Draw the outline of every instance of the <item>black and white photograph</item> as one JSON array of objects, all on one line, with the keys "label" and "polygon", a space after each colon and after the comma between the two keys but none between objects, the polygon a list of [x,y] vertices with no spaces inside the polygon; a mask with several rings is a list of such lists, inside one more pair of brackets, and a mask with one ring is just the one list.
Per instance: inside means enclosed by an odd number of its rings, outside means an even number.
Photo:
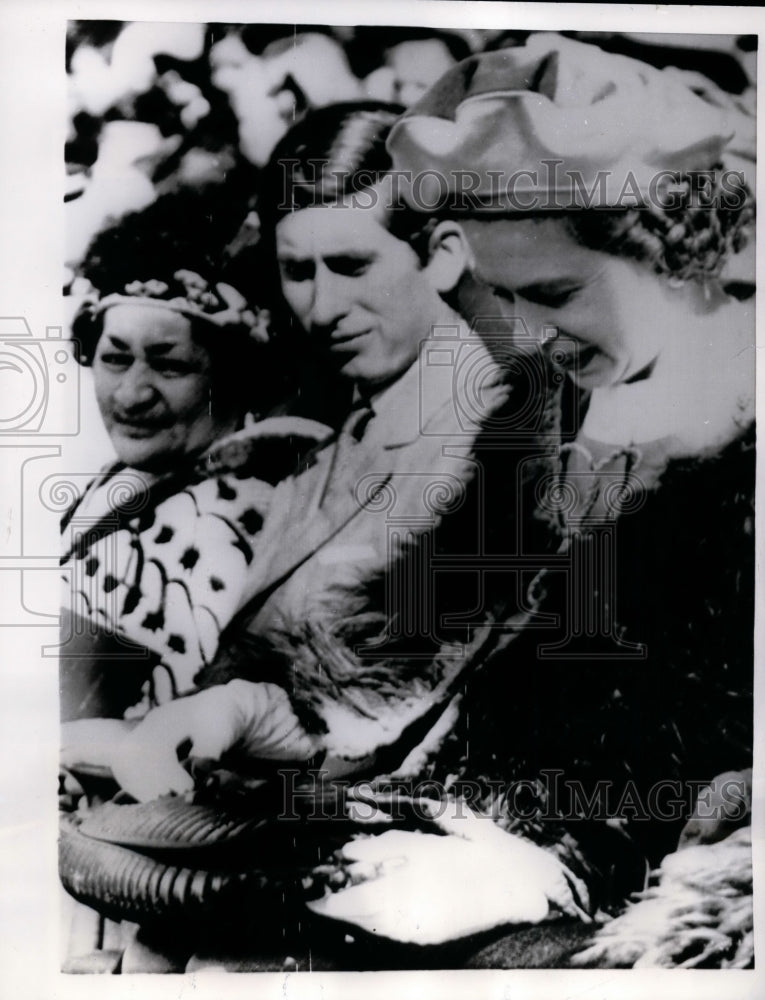
[{"label": "black and white photograph", "polygon": [[[0,103],[24,155],[1,174],[16,242],[2,251],[0,442],[6,486],[0,556],[4,661],[4,827],[10,852],[1,927],[26,928],[28,957],[8,946],[14,995],[84,996],[95,976],[151,975],[146,990],[215,986],[219,998],[239,982],[295,997],[362,973],[365,996],[380,979],[406,997],[464,987],[468,996],[647,995],[755,996],[763,943],[757,857],[762,850],[762,747],[755,720],[759,544],[755,518],[757,65],[761,11],[550,4],[335,4],[65,3],[37,23],[14,3],[14,34],[48,38],[15,108],[10,89]],[[31,647],[30,687],[24,677],[22,641]]]}]

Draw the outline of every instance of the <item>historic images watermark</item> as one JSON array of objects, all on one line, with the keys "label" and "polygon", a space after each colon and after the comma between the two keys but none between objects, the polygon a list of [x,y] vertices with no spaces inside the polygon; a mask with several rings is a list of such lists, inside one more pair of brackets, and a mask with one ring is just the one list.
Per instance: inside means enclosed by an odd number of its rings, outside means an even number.
[{"label": "historic images watermark", "polygon": [[[549,212],[607,207],[612,210],[646,207],[667,213],[687,207],[693,210],[719,208],[732,212],[742,208],[747,197],[747,180],[744,171],[731,169],[694,170],[683,173],[663,169],[645,178],[632,171],[562,169],[564,161],[557,158],[541,159],[539,169],[524,169],[511,172],[498,169],[408,170],[390,169],[382,183],[370,172],[349,173],[329,169],[328,160],[308,160],[307,164],[286,157],[282,162],[282,198],[278,210],[287,212],[296,201],[298,191],[301,207],[342,205],[373,210],[383,206],[386,211],[402,210],[406,205],[419,212],[440,215],[501,211],[518,212]],[[345,199],[338,203],[336,191],[347,191]]]},{"label": "historic images watermark", "polygon": [[3,509],[2,541],[0,557],[1,625],[14,628],[58,627],[58,617],[41,608],[38,592],[40,580],[58,572],[59,552],[51,549],[51,543],[45,532],[40,530],[40,516],[55,510],[61,494],[50,472],[50,462],[59,463],[64,442],[80,434],[79,373],[73,346],[60,325],[49,325],[39,335],[24,315],[0,316],[0,451],[4,464],[8,506]]},{"label": "historic images watermark", "polygon": [[[562,362],[576,357],[555,328],[531,332],[521,316],[484,316],[476,318],[468,331],[450,327],[436,327],[423,343],[423,366],[445,368],[451,375],[456,423],[468,437],[479,423],[485,439],[510,457],[516,450],[551,446],[544,426],[545,401],[565,377]],[[32,475],[42,468],[37,458],[61,456],[54,440],[80,433],[79,371],[73,342],[64,339],[61,327],[47,327],[44,338],[36,338],[24,316],[0,318],[0,341],[6,379],[11,379],[7,411],[0,425],[0,445],[18,457],[18,481],[23,495],[36,497],[42,509],[60,517],[70,509],[88,481],[100,471]],[[593,610],[594,595],[613,587],[615,548],[609,543],[616,517],[635,508],[640,482],[608,484],[607,512],[595,532],[603,559],[587,561],[587,577],[575,548],[556,554],[527,551],[520,538],[516,547],[501,554],[490,554],[483,543],[485,484],[479,475],[475,484],[478,496],[475,550],[454,556],[422,545],[419,555],[419,597],[405,615],[393,618],[389,638],[400,639],[402,630],[416,639],[438,639],[442,624],[434,606],[435,583],[450,573],[484,576],[501,572],[517,577],[518,593],[525,591],[543,565],[565,574],[569,599],[562,612],[570,624],[567,635],[583,634],[597,620],[597,639],[607,632],[614,640],[609,658],[644,658],[646,652],[621,643],[612,621],[606,621]],[[422,491],[422,519],[432,522],[455,511],[463,501],[462,486],[446,476],[434,477],[431,470],[411,471],[383,482],[371,467],[356,485],[357,501],[379,515],[391,550],[399,550],[411,531],[421,535],[422,523],[410,524],[398,514],[397,496],[403,486],[411,493],[415,477]],[[17,544],[8,549],[0,567],[18,579],[19,603],[23,605],[23,576],[25,571],[63,572],[58,568],[59,554],[42,553],[29,533],[21,531]],[[523,384],[526,390],[516,407],[496,415],[485,409],[482,376],[491,377],[497,364],[507,378]],[[566,485],[548,475],[538,486],[538,503],[546,511],[576,519],[578,483],[569,476]],[[138,477],[125,472],[115,477],[110,493],[118,509],[139,514],[144,497]],[[138,656],[132,644],[120,642],[117,607],[98,626],[116,641],[113,660]],[[86,545],[93,531],[103,531],[105,525],[75,512],[71,519],[72,545]],[[87,626],[69,617],[58,643],[45,644],[44,655],[65,657],[76,630]],[[88,591],[87,566],[83,565],[76,576],[64,569],[71,588]],[[568,655],[564,647],[540,644],[540,658]],[[14,622],[31,627],[55,623],[35,615]],[[543,614],[529,619],[528,628],[545,629],[551,624]],[[428,381],[421,381],[420,414],[428,411]],[[77,641],[77,658],[89,657],[87,649]],[[392,576],[389,586],[400,596],[400,582]],[[416,433],[430,433],[423,418]],[[518,507],[513,514],[522,519],[527,513]],[[443,447],[459,447],[459,441],[449,441]],[[470,607],[473,618],[483,609]],[[590,516],[586,530],[594,531]],[[519,483],[516,504],[521,504]]]},{"label": "historic images watermark", "polygon": [[[69,540],[73,550],[87,548],[93,534],[108,535],[121,513],[139,514],[145,503],[145,485],[140,473],[125,470],[112,478],[109,489],[110,508],[115,513],[100,518],[78,515],[76,501],[100,470],[68,472],[61,467],[62,439],[72,439],[82,432],[80,371],[76,343],[66,337],[62,326],[46,326],[43,337],[36,336],[25,316],[0,317],[0,441],[9,481],[17,491],[18,515],[7,528],[0,568],[4,599],[14,619],[2,623],[7,627],[59,629],[58,642],[45,643],[40,651],[44,657],[111,660],[117,665],[127,659],[146,658],[146,653],[122,638],[115,624],[119,618],[118,595],[114,593],[102,623],[39,611],[30,597],[40,573],[62,577],[73,591],[80,590],[86,599],[94,585],[85,563],[75,568],[60,566],[62,553],[45,547],[50,532],[40,531],[41,519],[67,517],[71,532]],[[113,639],[112,652],[92,652],[77,639],[86,634],[94,635],[100,630]],[[49,460],[57,469],[51,473]]]},{"label": "historic images watermark", "polygon": [[605,779],[586,782],[565,776],[561,769],[542,769],[534,779],[501,780],[456,778],[447,784],[431,779],[386,778],[371,782],[332,778],[329,772],[321,768],[303,770],[286,768],[279,771],[281,790],[280,819],[322,821],[353,819],[358,822],[391,822],[409,819],[434,820],[447,814],[458,818],[470,811],[484,818],[533,822],[657,822],[673,823],[686,820],[693,814],[697,819],[735,823],[745,820],[750,808],[745,776],[733,772],[710,785],[706,781],[663,779],[642,789],[632,780],[616,783]]},{"label": "historic images watermark", "polygon": [[[522,317],[515,315],[475,317],[470,328],[434,327],[421,345],[420,426],[414,431],[424,437],[441,434],[424,417],[432,410],[428,369],[439,368],[452,384],[453,426],[460,430],[441,437],[443,455],[468,455],[474,470],[469,484],[450,473],[425,467],[384,474],[370,467],[356,483],[354,493],[358,506],[378,518],[385,535],[391,571],[386,578],[388,623],[378,643],[359,646],[355,652],[369,659],[387,659],[394,643],[397,656],[422,657],[421,642],[441,644],[443,655],[460,658],[466,650],[448,629],[458,623],[504,631],[509,624],[488,605],[488,596],[501,578],[508,594],[515,594],[515,610],[523,619],[523,629],[541,630],[535,654],[539,660],[646,660],[647,645],[625,640],[617,623],[617,519],[639,511],[645,501],[646,487],[637,471],[564,472],[559,460],[559,424],[573,426],[578,418],[573,400],[560,391],[567,375],[576,375],[579,361],[575,345],[551,326],[532,331]],[[440,523],[456,515],[464,518],[469,493],[471,523],[458,550],[446,550],[433,542]],[[536,605],[540,576],[554,572],[563,582],[554,615]],[[532,537],[521,527],[541,518],[557,524],[556,544]],[[517,529],[502,533],[500,547],[491,526],[497,517],[496,491],[500,490],[507,506],[500,516]],[[497,409],[490,403],[498,374],[510,388],[510,404]],[[437,597],[446,587],[463,592],[463,605],[444,612]],[[560,416],[549,423],[551,399]],[[599,498],[596,510],[592,501],[595,488]]]}]

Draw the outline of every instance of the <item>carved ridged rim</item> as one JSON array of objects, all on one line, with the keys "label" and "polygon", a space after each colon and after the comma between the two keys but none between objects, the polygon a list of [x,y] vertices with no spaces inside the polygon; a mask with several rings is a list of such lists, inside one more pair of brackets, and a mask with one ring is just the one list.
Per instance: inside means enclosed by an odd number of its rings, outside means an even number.
[{"label": "carved ridged rim", "polygon": [[181,798],[167,798],[145,803],[123,805],[107,803],[94,808],[82,818],[78,828],[81,835],[96,840],[146,850],[196,850],[235,843],[256,833],[267,821],[261,817],[235,815],[210,806],[189,803]]},{"label": "carved ridged rim", "polygon": [[146,920],[169,917],[193,920],[206,916],[219,907],[237,905],[247,895],[266,884],[268,880],[262,871],[254,869],[249,871],[204,870],[160,860],[127,847],[93,839],[82,834],[73,820],[66,817],[62,819],[59,843],[59,869],[62,882],[67,891],[80,901],[115,919],[126,919],[140,923]]}]

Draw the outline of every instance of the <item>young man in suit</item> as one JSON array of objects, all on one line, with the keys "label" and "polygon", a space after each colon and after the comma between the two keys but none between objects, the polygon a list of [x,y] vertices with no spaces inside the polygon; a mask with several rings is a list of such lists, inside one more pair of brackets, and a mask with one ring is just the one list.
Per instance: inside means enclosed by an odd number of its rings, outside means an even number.
[{"label": "young man in suit", "polygon": [[[454,310],[454,296],[470,264],[457,228],[399,208],[383,140],[396,112],[379,104],[328,108],[310,115],[284,139],[263,181],[261,215],[263,248],[278,267],[278,285],[296,351],[310,351],[350,386],[353,403],[335,438],[277,487],[254,554],[240,611],[222,637],[217,661],[196,678],[202,690],[151,711],[116,750],[111,766],[122,787],[139,799],[192,791],[195,781],[177,757],[184,746],[191,757],[226,761],[222,766],[268,774],[278,767],[284,780],[280,821],[293,818],[295,774],[309,782],[297,792],[319,804],[342,783],[394,774],[415,784],[427,773],[426,764],[454,727],[466,678],[533,619],[532,579],[548,557],[554,535],[533,516],[532,492],[555,440],[542,367],[506,338],[480,339]],[[380,895],[373,885],[365,902],[333,896],[310,905],[327,915],[348,919],[347,903],[361,924],[388,936],[434,943],[505,921],[543,920],[551,897],[567,912],[578,913],[563,865],[549,854],[467,814],[455,798],[418,813],[438,834],[409,833],[393,847],[395,865],[406,867],[405,884]],[[488,910],[483,902],[498,870],[509,871],[540,865],[531,893],[507,896],[502,878]],[[443,868],[466,862],[481,886],[476,911],[464,901],[464,883],[443,878]],[[321,838],[334,831],[324,823],[311,846],[321,858],[330,850]],[[387,854],[387,841],[370,837],[365,847]],[[438,895],[451,884],[461,887],[456,895]]]},{"label": "young man in suit", "polygon": [[[533,479],[543,447],[539,406],[529,419],[529,395],[539,389],[539,368],[505,352],[510,369],[466,325],[450,303],[469,265],[457,227],[446,220],[436,223],[399,207],[383,140],[397,113],[391,107],[370,104],[331,107],[310,115],[278,146],[262,186],[262,246],[278,267],[279,287],[298,349],[309,350],[353,386],[353,406],[335,438],[278,487],[253,560],[240,612],[223,636],[217,662],[198,680],[210,690],[152,712],[131,736],[115,768],[124,786],[139,798],[191,788],[191,778],[177,761],[176,747],[190,739],[194,756],[217,757],[237,743],[255,758],[319,763],[330,776],[380,773],[397,766],[436,723],[446,730],[459,680],[490,648],[502,621],[512,629],[528,620],[516,534],[524,482]],[[152,748],[154,766],[146,768],[147,747]]]}]

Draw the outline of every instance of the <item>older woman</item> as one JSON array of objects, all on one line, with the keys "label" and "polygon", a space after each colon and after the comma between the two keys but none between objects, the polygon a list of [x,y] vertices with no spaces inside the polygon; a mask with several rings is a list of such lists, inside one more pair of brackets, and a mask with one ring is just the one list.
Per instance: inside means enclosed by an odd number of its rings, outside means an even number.
[{"label": "older woman", "polygon": [[[82,271],[91,284],[73,325],[81,363],[91,368],[98,406],[118,459],[93,481],[64,517],[62,566],[66,569],[68,607],[88,632],[110,633],[117,643],[111,654],[123,663],[99,668],[100,681],[83,689],[75,677],[94,679],[81,663],[66,672],[63,716],[121,713],[126,704],[103,704],[108,688],[120,699],[118,674],[146,674],[146,660],[129,643],[145,648],[162,664],[176,694],[192,689],[194,675],[216,655],[219,635],[237,608],[246,571],[255,556],[258,534],[270,502],[274,482],[290,470],[297,444],[329,432],[319,424],[287,418],[245,423],[246,414],[276,401],[279,379],[254,315],[239,292],[221,280],[209,224],[196,238],[188,238],[192,220],[172,232],[156,225],[169,209],[161,206],[128,218],[96,238]],[[64,649],[68,664],[86,655],[81,642],[69,642]]]}]

